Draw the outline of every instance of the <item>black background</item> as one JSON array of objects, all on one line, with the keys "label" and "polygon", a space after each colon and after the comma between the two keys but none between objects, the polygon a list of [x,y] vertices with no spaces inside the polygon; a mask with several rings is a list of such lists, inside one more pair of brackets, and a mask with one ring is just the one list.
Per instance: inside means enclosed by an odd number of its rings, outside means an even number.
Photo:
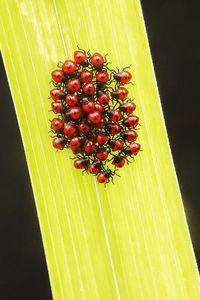
[{"label": "black background", "polygon": [[[190,230],[198,264],[200,265],[200,239],[198,234],[200,222],[199,217],[200,213],[199,194],[199,163],[200,145],[199,140],[200,124],[199,119],[200,41],[199,29],[200,25],[199,8],[196,1],[166,1],[142,0],[142,4],[154,65],[167,127],[172,151]],[[36,211],[21,139],[12,101],[2,61],[1,58],[0,63],[0,85],[1,89],[0,98],[0,117],[1,139],[0,156],[1,160],[0,187],[2,198],[0,202],[0,300],[52,300]]]}]

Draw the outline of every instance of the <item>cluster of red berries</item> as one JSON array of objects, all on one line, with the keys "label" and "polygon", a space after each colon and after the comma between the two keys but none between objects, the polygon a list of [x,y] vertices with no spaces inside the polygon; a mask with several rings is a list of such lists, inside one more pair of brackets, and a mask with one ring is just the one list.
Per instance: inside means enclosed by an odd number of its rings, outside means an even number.
[{"label": "cluster of red berries", "polygon": [[131,99],[127,98],[128,92],[124,85],[130,83],[132,76],[125,68],[121,71],[109,70],[108,63],[106,57],[98,53],[91,55],[89,51],[87,53],[80,49],[74,52],[74,60],[67,60],[63,63],[58,64],[58,69],[53,71],[51,74],[54,87],[50,92],[52,100],[51,106],[54,113],[59,115],[51,120],[51,129],[54,133],[53,143],[53,147],[60,150],[66,147],[71,149],[75,156],[74,161],[75,168],[84,170],[96,176],[99,183],[106,183],[113,180],[113,177],[116,173],[116,168],[122,168],[126,162],[129,162],[128,157],[132,157],[138,153],[140,149],[140,144],[136,143],[137,133],[135,129],[139,122],[139,118],[132,114],[136,107],[135,103]]}]

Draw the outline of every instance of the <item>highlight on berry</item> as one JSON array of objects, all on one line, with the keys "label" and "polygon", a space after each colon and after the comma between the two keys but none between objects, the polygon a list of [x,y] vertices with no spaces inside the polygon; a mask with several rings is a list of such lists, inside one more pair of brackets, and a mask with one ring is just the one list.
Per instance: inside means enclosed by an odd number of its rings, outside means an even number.
[{"label": "highlight on berry", "polygon": [[130,98],[127,86],[131,83],[132,75],[130,71],[130,66],[123,68],[122,70],[109,68],[110,63],[107,59],[107,54],[103,55],[97,52],[92,54],[88,51],[83,50],[79,48],[74,53],[73,59],[68,59],[63,62],[59,62],[56,69],[51,72],[51,82],[53,86],[50,91],[51,105],[51,109],[57,117],[52,118],[50,126],[53,133],[53,137],[52,146],[58,150],[69,148],[74,155],[74,167],[94,176],[96,176],[98,183],[106,184],[113,181],[114,176],[118,176],[117,171],[134,160],[141,148],[140,144],[136,142],[138,135],[137,131],[139,124],[139,117],[132,113],[137,109],[134,100]]}]

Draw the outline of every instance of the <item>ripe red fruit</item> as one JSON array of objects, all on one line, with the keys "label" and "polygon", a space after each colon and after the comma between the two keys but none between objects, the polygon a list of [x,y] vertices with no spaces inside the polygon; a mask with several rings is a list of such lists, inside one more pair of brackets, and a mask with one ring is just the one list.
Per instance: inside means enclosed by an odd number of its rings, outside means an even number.
[{"label": "ripe red fruit", "polygon": [[66,60],[62,66],[62,70],[65,72],[63,73],[70,74],[76,71],[77,67],[75,62],[70,60]]},{"label": "ripe red fruit", "polygon": [[74,94],[67,94],[65,100],[67,105],[69,105],[71,107],[76,106],[76,105],[78,102],[78,97]]},{"label": "ripe red fruit", "polygon": [[53,100],[56,101],[63,99],[65,94],[64,93],[60,88],[54,88],[50,91],[50,95]]},{"label": "ripe red fruit", "polygon": [[54,70],[51,74],[53,80],[58,83],[61,82],[64,76],[64,74],[62,70]]},{"label": "ripe red fruit", "polygon": [[58,118],[53,118],[55,119],[52,119],[51,123],[51,127],[54,131],[58,131],[62,129],[64,124],[62,120]]},{"label": "ripe red fruit", "polygon": [[96,111],[95,111],[91,113],[89,113],[88,118],[91,122],[95,124],[99,123],[101,119],[101,115],[100,112]]},{"label": "ripe red fruit", "polygon": [[84,70],[81,72],[81,80],[85,83],[90,83],[92,81],[93,77],[93,72],[92,71]]},{"label": "ripe red fruit", "polygon": [[67,83],[67,88],[69,91],[76,92],[80,90],[81,84],[79,80],[80,79],[72,78],[74,79],[70,79]]}]

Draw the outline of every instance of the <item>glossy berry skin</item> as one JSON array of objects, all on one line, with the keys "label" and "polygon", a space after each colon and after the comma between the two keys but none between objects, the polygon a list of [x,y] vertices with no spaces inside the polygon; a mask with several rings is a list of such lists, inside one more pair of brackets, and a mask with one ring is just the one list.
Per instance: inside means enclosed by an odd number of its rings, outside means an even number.
[{"label": "glossy berry skin", "polygon": [[78,124],[78,128],[80,133],[85,134],[89,132],[90,130],[90,126],[86,124],[82,123],[80,124]]},{"label": "glossy berry skin", "polygon": [[130,72],[126,71],[123,71],[119,72],[115,74],[114,75],[114,79],[118,82],[124,84],[129,83],[132,78],[132,76]]},{"label": "glossy berry skin", "polygon": [[80,159],[76,159],[74,162],[74,167],[78,169],[87,169],[87,168],[89,164],[90,163],[89,158],[84,158]]},{"label": "glossy berry skin", "polygon": [[107,105],[109,102],[110,98],[108,94],[102,93],[97,97],[97,99],[98,103],[103,106]]},{"label": "glossy berry skin", "polygon": [[115,167],[120,168],[122,168],[124,166],[126,161],[124,157],[117,155],[119,156],[115,156],[112,161],[112,163]]},{"label": "glossy berry skin", "polygon": [[51,74],[53,80],[58,83],[61,82],[64,77],[64,72],[61,70],[54,70]]},{"label": "glossy berry skin", "polygon": [[97,136],[97,140],[96,138],[98,144],[101,146],[101,145],[105,144],[108,140],[109,139],[107,135],[102,133],[103,134],[99,133]]},{"label": "glossy berry skin", "polygon": [[88,118],[89,119],[91,123],[96,124],[100,122],[101,118],[101,113],[97,111],[93,111],[95,112],[89,113]]},{"label": "glossy berry skin", "polygon": [[72,78],[74,79],[70,79],[67,83],[67,87],[68,91],[74,92],[78,92],[80,90],[81,84],[79,80],[80,79]]},{"label": "glossy berry skin", "polygon": [[130,141],[128,142],[134,141],[137,137],[138,136],[136,131],[132,130],[125,130],[127,131],[123,131],[121,134],[122,138],[125,140]]},{"label": "glossy berry skin", "polygon": [[128,94],[128,90],[124,87],[122,87],[120,86],[119,88],[111,93],[112,97],[118,99],[122,100],[126,99]]},{"label": "glossy berry skin", "polygon": [[58,137],[54,138],[52,143],[54,148],[55,148],[59,150],[63,150],[64,146],[65,148],[66,143],[66,139],[63,137]]},{"label": "glossy berry skin", "polygon": [[90,166],[89,164],[88,171],[92,174],[98,174],[100,171],[102,164],[102,162],[98,160],[94,161]]},{"label": "glossy berry skin", "polygon": [[102,161],[107,159],[108,155],[108,153],[106,149],[104,148],[99,148],[97,151],[97,152],[95,156],[97,159]]},{"label": "glossy berry skin", "polygon": [[104,59],[102,55],[96,52],[96,53],[93,54],[90,61],[93,66],[98,66],[103,64],[104,63]]},{"label": "glossy berry skin", "polygon": [[86,83],[90,83],[92,81],[93,77],[93,72],[92,71],[84,70],[81,72],[81,78],[82,82]]},{"label": "glossy berry skin", "polygon": [[67,105],[69,105],[71,107],[76,106],[76,105],[78,102],[78,97],[74,94],[67,94],[65,100]]},{"label": "glossy berry skin", "polygon": [[86,143],[84,147],[84,151],[88,154],[94,153],[96,149],[95,143],[91,141],[90,141],[86,142]]},{"label": "glossy berry skin", "polygon": [[119,109],[120,111],[125,113],[128,114],[133,114],[131,113],[135,110],[136,106],[135,103],[131,102],[127,102],[127,103],[120,105]]},{"label": "glossy berry skin", "polygon": [[114,135],[119,133],[122,129],[122,128],[119,124],[113,123],[115,124],[109,123],[107,126],[107,128],[110,134]]},{"label": "glossy berry skin", "polygon": [[83,93],[84,93],[88,95],[93,95],[95,91],[95,85],[94,87],[93,83],[87,83],[83,85]]},{"label": "glossy berry skin", "polygon": [[114,151],[119,151],[123,149],[124,143],[120,140],[114,139],[109,141],[109,145],[111,146],[112,151],[116,152]]},{"label": "glossy berry skin", "polygon": [[98,82],[105,83],[109,80],[109,76],[107,72],[103,71],[99,72],[96,74],[96,79]]},{"label": "glossy berry skin", "polygon": [[63,106],[62,102],[52,102],[51,105],[53,112],[57,114],[62,112],[63,110]]},{"label": "glossy berry skin", "polygon": [[63,70],[65,74],[71,74],[76,71],[77,67],[75,62],[71,60],[67,60],[63,63],[62,67],[62,71]]},{"label": "glossy berry skin", "polygon": [[55,119],[52,119],[51,123],[51,127],[55,132],[56,130],[56,132],[61,130],[62,129],[64,124],[62,120],[58,118],[53,118]]},{"label": "glossy berry skin", "polygon": [[64,127],[63,129],[64,135],[68,137],[69,139],[74,137],[76,135],[77,131],[76,127],[73,123],[69,122],[65,124],[64,123]]},{"label": "glossy berry skin", "polygon": [[128,116],[128,118],[124,120],[123,125],[127,127],[134,127],[132,128],[136,127],[139,121],[139,117],[133,115],[129,115],[131,116]]},{"label": "glossy berry skin", "polygon": [[121,120],[122,119],[122,115],[120,111],[118,110],[112,110],[109,112],[110,120],[116,123],[117,122]]},{"label": "glossy berry skin", "polygon": [[53,88],[50,92],[50,95],[53,100],[56,101],[63,99],[65,95],[63,91],[61,89],[57,88]]},{"label": "glossy berry skin", "polygon": [[82,114],[82,111],[80,107],[71,107],[69,110],[69,114],[71,118],[71,119],[76,120],[80,118]]},{"label": "glossy berry skin", "polygon": [[78,50],[74,52],[74,59],[77,64],[84,64],[85,60],[86,62],[87,57],[86,53],[83,51]]},{"label": "glossy berry skin", "polygon": [[82,101],[82,109],[83,111],[88,113],[93,112],[95,108],[95,104],[94,101],[91,100],[87,98],[83,98]]}]

